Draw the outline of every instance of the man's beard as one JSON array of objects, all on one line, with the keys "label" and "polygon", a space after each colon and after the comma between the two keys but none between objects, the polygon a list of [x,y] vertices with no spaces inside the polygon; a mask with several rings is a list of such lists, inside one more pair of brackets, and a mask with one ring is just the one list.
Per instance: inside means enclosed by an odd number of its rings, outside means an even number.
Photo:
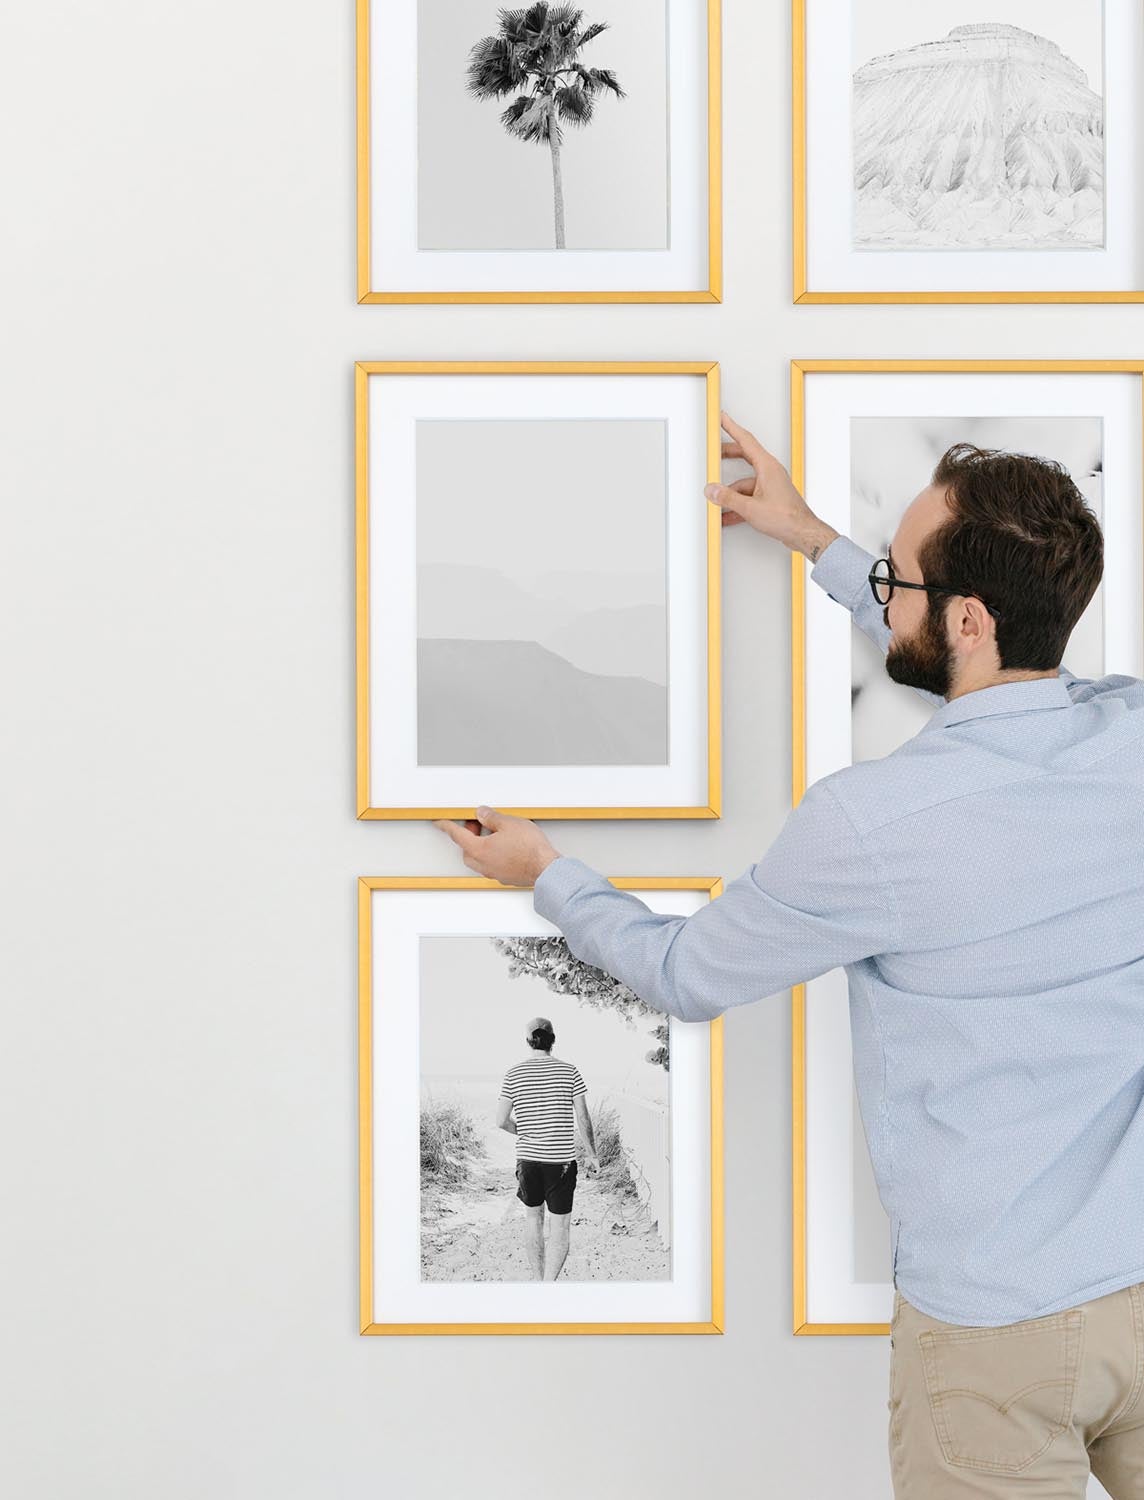
[{"label": "man's beard", "polygon": [[935,614],[928,608],[915,638],[907,641],[892,640],[885,656],[885,669],[892,680],[906,686],[933,693],[946,699],[951,691],[955,656],[946,636],[944,614]]}]

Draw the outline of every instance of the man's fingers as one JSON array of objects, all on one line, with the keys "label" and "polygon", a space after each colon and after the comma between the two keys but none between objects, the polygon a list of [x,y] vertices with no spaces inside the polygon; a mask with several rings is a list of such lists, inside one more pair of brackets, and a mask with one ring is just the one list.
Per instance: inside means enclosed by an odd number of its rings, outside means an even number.
[{"label": "man's fingers", "polygon": [[705,488],[704,492],[709,501],[723,508],[736,506],[741,496],[753,494],[756,482],[753,478],[736,481],[732,486],[710,483]]},{"label": "man's fingers", "polygon": [[756,465],[760,460],[771,456],[768,452],[753,434],[733,421],[724,410],[721,414],[721,424],[741,446],[748,461]]},{"label": "man's fingers", "polygon": [[[454,820],[434,820],[436,826],[447,834],[462,850],[467,855],[474,851],[476,845],[480,843],[480,834]],[[474,820],[467,820],[468,824]]]},{"label": "man's fingers", "polygon": [[722,457],[726,459],[741,458],[745,458],[746,456],[741,445],[736,441],[723,441],[721,444]]},{"label": "man's fingers", "polygon": [[740,496],[753,496],[757,487],[757,479],[753,476],[738,479],[728,486],[711,483],[705,487],[704,493],[711,503],[719,505],[721,510],[721,524],[724,528],[742,523],[746,518],[735,508],[740,502]]}]

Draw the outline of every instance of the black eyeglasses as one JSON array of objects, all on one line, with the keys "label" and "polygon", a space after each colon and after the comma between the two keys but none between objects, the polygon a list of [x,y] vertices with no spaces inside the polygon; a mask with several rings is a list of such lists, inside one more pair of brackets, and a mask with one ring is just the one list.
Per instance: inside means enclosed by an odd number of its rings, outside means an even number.
[{"label": "black eyeglasses", "polygon": [[[874,599],[881,605],[887,605],[895,588],[917,589],[953,595],[961,595],[962,591],[943,586],[918,584],[903,581],[895,577],[889,558],[881,558],[876,562],[868,575],[868,579]],[[1002,618],[1001,612],[981,599],[982,604],[995,619]],[[962,596],[981,598],[976,594]]]}]

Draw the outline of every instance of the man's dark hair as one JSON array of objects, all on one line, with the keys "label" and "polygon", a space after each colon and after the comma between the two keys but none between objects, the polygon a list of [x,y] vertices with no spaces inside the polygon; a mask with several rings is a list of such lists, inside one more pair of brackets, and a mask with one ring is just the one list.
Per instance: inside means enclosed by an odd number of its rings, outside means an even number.
[{"label": "man's dark hair", "polygon": [[529,1046],[537,1050],[550,1051],[555,1042],[555,1034],[552,1030],[544,1028],[538,1028],[527,1038]]},{"label": "man's dark hair", "polygon": [[[1103,573],[1103,537],[1100,525],[1064,465],[1054,460],[959,442],[947,449],[933,470],[932,483],[949,486],[950,518],[939,524],[917,549],[923,580],[948,585],[952,591],[975,595],[1001,612],[994,626],[1001,669],[1047,670],[1059,666],[1071,632],[1096,591]],[[949,601],[945,594],[928,593],[930,614],[938,615]]]}]

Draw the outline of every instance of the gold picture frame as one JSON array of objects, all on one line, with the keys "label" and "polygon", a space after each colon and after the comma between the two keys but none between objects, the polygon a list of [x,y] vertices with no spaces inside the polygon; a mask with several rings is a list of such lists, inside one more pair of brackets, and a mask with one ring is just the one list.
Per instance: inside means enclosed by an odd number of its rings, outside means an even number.
[{"label": "gold picture frame", "polygon": [[[710,1239],[710,1317],[697,1321],[659,1322],[375,1322],[374,1237],[373,987],[374,983],[373,892],[385,890],[503,891],[509,889],[495,880],[478,877],[425,877],[377,876],[358,879],[358,1153],[359,1177],[359,1331],[362,1336],[409,1335],[579,1334],[720,1334],[724,1332],[724,1166],[723,1017],[704,1023],[709,1029]],[[715,877],[607,877],[617,889],[706,891],[712,900],[722,892],[722,879]]]},{"label": "gold picture frame", "polygon": [[[790,362],[791,478],[802,494],[806,484],[805,380],[810,373],[954,374],[961,373],[1012,374],[1128,374],[1140,377],[1140,431],[1144,439],[1144,359],[1114,360],[804,359]],[[889,1322],[809,1322],[807,1314],[808,1253],[807,1191],[807,1011],[805,982],[791,987],[792,1156],[792,1331],[796,1336],[889,1335]],[[807,559],[797,551],[791,556],[792,722],[792,807],[801,801],[807,787],[806,632]],[[1144,474],[1144,440],[1140,456]]]},{"label": "gold picture frame", "polygon": [[[706,482],[721,480],[721,445],[719,365],[713,361],[362,361],[355,364],[356,658],[356,817],[366,821],[473,817],[473,806],[387,806],[374,804],[370,770],[370,546],[368,385],[372,377],[390,375],[454,374],[693,375],[705,380]],[[697,493],[696,504],[707,504],[705,524],[706,562],[706,801],[688,806],[505,806],[501,810],[532,819],[720,818],[722,799],[721,746],[721,512]]]},{"label": "gold picture frame", "polygon": [[456,290],[385,290],[372,287],[371,250],[371,216],[370,24],[371,0],[356,0],[356,82],[357,104],[356,139],[357,177],[357,300],[359,304],[512,304],[721,303],[723,284],[722,257],[721,0],[706,0],[707,182],[707,287],[676,290]]},{"label": "gold picture frame", "polygon": [[888,305],[893,304],[1056,304],[1144,303],[1144,288],[1117,290],[1089,289],[1053,290],[1012,289],[1008,290],[828,290],[810,287],[808,276],[807,9],[812,0],[792,0],[792,204],[793,216],[792,270],[793,274],[792,302],[803,305],[846,304]]}]

